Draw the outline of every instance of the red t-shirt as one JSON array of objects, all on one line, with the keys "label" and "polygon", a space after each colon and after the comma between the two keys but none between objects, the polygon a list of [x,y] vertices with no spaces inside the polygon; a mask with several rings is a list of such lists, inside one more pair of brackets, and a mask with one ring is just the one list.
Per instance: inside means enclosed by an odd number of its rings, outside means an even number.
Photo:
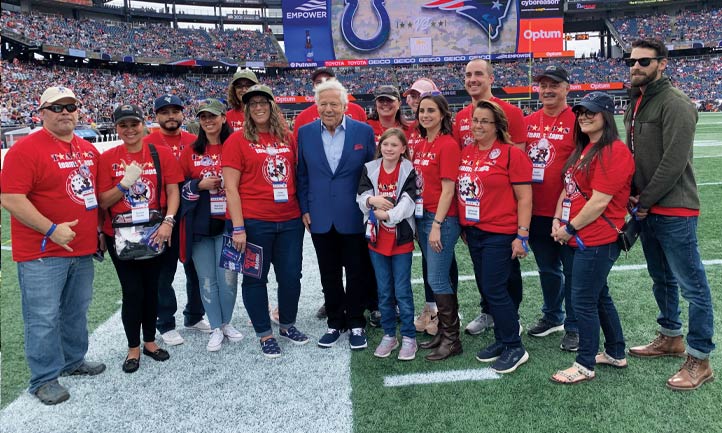
[{"label": "red t-shirt", "polygon": [[[369,249],[382,255],[387,256],[409,253],[414,250],[414,242],[409,242],[399,246],[396,242],[396,226],[388,227],[382,221],[377,221],[378,229],[378,234],[375,247],[369,242]],[[397,200],[396,193],[399,187],[399,178],[400,164],[399,162],[391,173],[387,173],[381,165],[378,181],[378,195],[392,198],[396,204]]]},{"label": "red t-shirt", "polygon": [[[464,147],[458,168],[457,191],[460,225],[471,226],[487,232],[505,234],[516,234],[518,227],[518,202],[514,193],[513,185],[526,184],[531,183],[532,165],[525,153],[513,145],[495,142],[489,150],[480,150],[475,145]],[[478,205],[478,212],[473,208]],[[476,214],[478,218],[471,216]]]},{"label": "red t-shirt", "polygon": [[[237,131],[228,138],[223,147],[222,167],[232,167],[241,172],[239,190],[244,218],[275,222],[285,221],[300,217],[300,209],[296,194],[296,179],[297,149],[296,142],[290,134],[283,141],[268,133],[259,133],[259,143],[251,143],[243,136],[243,132]],[[230,213],[226,214],[230,219]]]},{"label": "red t-shirt", "polygon": [[[366,122],[369,126],[371,126],[374,132],[375,141],[377,145],[381,136],[386,130],[391,128],[386,128],[382,126],[380,120],[367,119]],[[411,135],[412,131],[411,127],[400,125],[402,124],[398,124],[394,127],[404,130],[403,131],[407,139],[408,140]]]},{"label": "red t-shirt", "polygon": [[564,187],[562,170],[568,158],[574,150],[573,134],[576,117],[570,108],[566,107],[559,115],[552,117],[546,115],[540,110],[526,117],[526,151],[538,171],[542,166],[543,180],[539,181],[533,181],[533,205],[532,214],[537,216],[554,217],[559,196]]},{"label": "red t-shirt", "polygon": [[[592,197],[592,189],[613,196],[603,213],[616,227],[622,228],[627,211],[626,208],[631,188],[632,177],[635,169],[633,157],[627,146],[621,140],[616,140],[611,146],[606,148],[591,161],[588,175],[586,169],[576,170],[574,166],[568,170],[564,177],[566,195],[571,201],[570,220],[577,216],[588,200],[579,192],[581,190],[588,198]],[[582,240],[586,246],[596,246],[608,244],[615,241],[618,235],[616,230],[600,216],[590,224],[579,230],[577,234]],[[582,157],[587,154],[592,145],[591,143],[583,150]],[[577,246],[576,238],[572,237],[568,243],[573,246]],[[603,157],[600,165],[599,155]]]},{"label": "red t-shirt", "polygon": [[[183,174],[186,179],[202,179],[208,177],[215,176],[222,177],[222,166],[221,161],[223,146],[218,144],[207,144],[204,154],[200,155],[193,150],[192,146],[186,147],[183,152],[179,161]],[[216,190],[210,190],[211,197],[211,201],[226,201],[225,189],[222,187]],[[226,220],[226,214],[215,214],[211,212],[212,218]]]},{"label": "red t-shirt", "polygon": [[47,240],[45,252],[41,252],[41,244],[45,234],[30,228],[11,216],[11,233],[13,261],[20,262],[33,260],[43,257],[73,257],[93,254],[97,248],[98,208],[87,210],[82,194],[90,188],[94,187],[96,198],[98,194],[97,180],[99,153],[93,145],[75,135],[70,143],[59,140],[44,128],[20,140],[9,149],[3,163],[2,176],[3,193],[25,195],[40,213],[56,224],[78,220],[78,224],[71,228],[77,236],[67,245],[75,251],[70,252],[51,241]]},{"label": "red t-shirt", "polygon": [[[522,143],[526,142],[526,136],[523,112],[517,107],[496,97],[493,97],[489,100],[499,105],[506,115],[508,122],[508,131],[511,137],[512,143]],[[476,104],[471,103],[457,113],[454,119],[453,130],[454,138],[464,147],[474,142],[474,138],[471,129],[473,113]]]},{"label": "red t-shirt", "polygon": [[[417,175],[417,186],[419,190],[419,195],[423,200],[423,208],[430,212],[436,213],[442,189],[441,183],[442,179],[456,180],[457,176],[461,151],[457,142],[449,135],[439,135],[431,144],[423,137],[418,145],[414,157],[414,165]],[[456,202],[453,198],[446,216],[457,216],[458,212]]]},{"label": "red t-shirt", "polygon": [[232,130],[235,131],[241,130],[245,119],[244,111],[241,109],[232,109],[227,111],[226,116],[226,120]]},{"label": "red t-shirt", "polygon": [[410,160],[413,161],[415,152],[423,138],[422,138],[418,129],[418,121],[414,121],[409,127],[409,134],[407,135]]},{"label": "red t-shirt", "polygon": [[[298,132],[299,128],[320,118],[317,105],[313,104],[305,109],[296,117],[294,125],[294,139],[298,140]],[[365,110],[360,105],[350,102],[349,101],[345,114],[356,121],[363,122],[367,122],[367,116]]]},{"label": "red t-shirt", "polygon": [[[147,202],[149,209],[158,209],[156,196],[157,192],[157,174],[151,154],[147,144],[143,144],[141,151],[130,153],[122,143],[121,145],[107,150],[101,155],[99,165],[99,192],[104,192],[116,187],[125,174],[125,166],[133,161],[144,167],[141,176],[131,188],[129,193],[109,208],[110,214],[110,219],[106,219],[103,230],[106,234],[112,236],[113,232],[111,221],[113,217],[119,214],[132,211],[131,199],[134,203]],[[161,168],[162,181],[160,197],[161,208],[166,209],[166,196],[165,185],[181,183],[184,178],[178,162],[174,156],[170,148],[163,146],[156,146]]]},{"label": "red t-shirt", "polygon": [[181,131],[180,135],[165,135],[160,131],[156,131],[143,138],[143,143],[146,144],[150,143],[155,145],[156,147],[163,146],[170,148],[175,158],[179,159],[185,147],[190,147],[197,138],[196,135],[183,131]]}]

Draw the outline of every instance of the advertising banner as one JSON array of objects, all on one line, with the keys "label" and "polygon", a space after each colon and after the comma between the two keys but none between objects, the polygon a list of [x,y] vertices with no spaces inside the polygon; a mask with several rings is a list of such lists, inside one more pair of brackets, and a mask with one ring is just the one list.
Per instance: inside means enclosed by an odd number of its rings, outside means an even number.
[{"label": "advertising banner", "polygon": [[384,65],[450,62],[464,62],[475,58],[508,59],[528,58],[532,52],[561,51],[563,47],[563,0],[413,0],[403,1],[377,0],[282,0],[286,55],[291,67]]}]

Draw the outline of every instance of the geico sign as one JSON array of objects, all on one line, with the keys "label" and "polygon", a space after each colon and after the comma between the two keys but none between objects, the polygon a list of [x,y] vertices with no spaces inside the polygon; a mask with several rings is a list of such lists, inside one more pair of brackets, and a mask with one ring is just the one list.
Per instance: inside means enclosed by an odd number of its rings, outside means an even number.
[{"label": "geico sign", "polygon": [[373,59],[369,59],[368,62],[369,65],[378,65],[387,64],[385,65],[391,64],[391,60],[389,59],[377,59],[379,60]]},{"label": "geico sign", "polygon": [[412,64],[416,63],[416,59],[412,58],[403,58],[399,59],[393,59],[393,63],[396,64]]},{"label": "geico sign", "polygon": [[562,32],[557,30],[553,31],[549,31],[543,30],[533,31],[529,29],[524,31],[523,36],[526,39],[530,39],[533,41],[540,39],[559,39],[563,37]]}]

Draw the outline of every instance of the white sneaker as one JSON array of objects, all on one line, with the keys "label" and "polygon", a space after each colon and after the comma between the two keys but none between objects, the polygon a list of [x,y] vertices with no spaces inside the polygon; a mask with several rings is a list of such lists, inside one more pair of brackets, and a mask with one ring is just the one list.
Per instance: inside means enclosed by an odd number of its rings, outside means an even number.
[{"label": "white sneaker", "polygon": [[211,333],[209,341],[207,345],[207,350],[211,352],[220,351],[224,337],[224,333],[220,328],[216,328]]},{"label": "white sneaker", "polygon": [[237,342],[242,340],[244,336],[241,332],[236,329],[230,324],[221,324],[222,334],[224,335],[232,342]]},{"label": "white sneaker", "polygon": [[196,330],[205,333],[210,333],[213,331],[209,323],[206,319],[201,319],[200,321],[193,325],[184,327],[187,329]]},{"label": "white sneaker", "polygon": [[482,313],[478,316],[466,326],[465,331],[468,334],[473,335],[477,335],[483,332],[484,330],[489,329],[494,327],[494,322],[493,318],[490,314]]},{"label": "white sneaker", "polygon": [[174,329],[161,334],[162,339],[164,343],[170,346],[174,346],[179,345],[184,343],[183,337]]}]

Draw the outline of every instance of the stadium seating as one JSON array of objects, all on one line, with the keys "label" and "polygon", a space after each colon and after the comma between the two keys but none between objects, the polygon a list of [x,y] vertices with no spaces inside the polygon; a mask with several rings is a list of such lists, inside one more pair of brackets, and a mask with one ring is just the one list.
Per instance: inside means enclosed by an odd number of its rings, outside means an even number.
[{"label": "stadium seating", "polygon": [[612,19],[615,28],[623,39],[623,43],[628,47],[635,39],[653,37],[664,40],[669,43],[700,41],[705,46],[718,46],[722,39],[722,28],[719,24],[722,20],[722,8],[704,9],[700,11],[679,11],[673,14],[658,13],[653,15],[645,15]]}]

